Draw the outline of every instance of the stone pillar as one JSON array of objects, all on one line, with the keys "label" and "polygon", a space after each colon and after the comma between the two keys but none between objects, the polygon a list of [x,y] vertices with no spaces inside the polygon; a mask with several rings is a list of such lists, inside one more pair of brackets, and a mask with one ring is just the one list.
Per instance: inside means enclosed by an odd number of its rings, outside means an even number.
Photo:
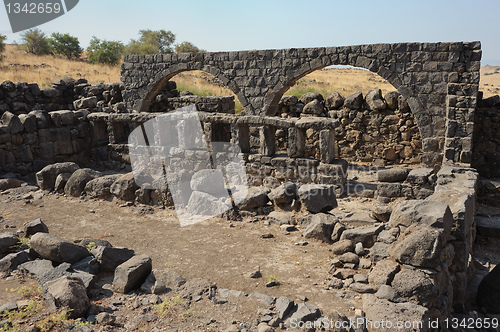
[{"label": "stone pillar", "polygon": [[292,127],[288,129],[288,156],[293,158],[300,157],[304,157],[305,153],[305,147],[306,137],[305,130],[296,127]]},{"label": "stone pillar", "polygon": [[234,144],[238,144],[242,153],[249,153],[250,151],[250,136],[249,125],[247,124],[234,124],[232,125],[231,126],[231,142]]},{"label": "stone pillar", "polygon": [[272,126],[268,126],[264,125],[265,126],[260,127],[259,131],[260,137],[260,149],[259,153],[263,155],[269,156],[273,156],[275,154],[276,150],[276,145],[275,134],[276,128]]},{"label": "stone pillar", "polygon": [[213,124],[209,122],[204,122],[203,125],[204,134],[206,143],[209,144],[212,142],[213,138]]},{"label": "stone pillar", "polygon": [[335,135],[334,130],[330,129],[321,130],[319,134],[319,142],[320,158],[321,162],[325,163],[329,163],[333,162],[336,157],[335,154]]}]

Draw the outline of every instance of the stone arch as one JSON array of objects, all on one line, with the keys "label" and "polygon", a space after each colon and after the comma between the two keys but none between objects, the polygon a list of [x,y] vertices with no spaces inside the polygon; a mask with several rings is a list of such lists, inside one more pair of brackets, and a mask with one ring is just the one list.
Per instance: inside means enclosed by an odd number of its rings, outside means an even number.
[{"label": "stone arch", "polygon": [[428,112],[417,97],[417,93],[411,88],[403,85],[400,78],[391,71],[382,66],[377,66],[377,61],[368,61],[362,62],[354,60],[348,61],[352,57],[347,57],[348,60],[344,62],[337,60],[332,62],[329,57],[324,56],[323,59],[319,59],[322,64],[313,68],[309,62],[303,63],[295,69],[288,72],[286,76],[287,82],[280,81],[273,90],[269,91],[266,97],[266,105],[264,109],[265,115],[275,115],[278,110],[278,104],[285,92],[289,89],[301,78],[317,70],[320,70],[326,67],[334,65],[349,65],[354,67],[366,69],[377,74],[391,84],[407,101],[411,111],[414,116],[422,138],[423,139],[431,137],[433,134],[431,117]]},{"label": "stone arch", "polygon": [[197,70],[203,71],[212,75],[218,79],[237,96],[241,103],[245,105],[246,99],[238,85],[227,77],[217,68],[212,66],[204,65],[200,63],[191,64],[181,63],[170,67],[157,73],[148,85],[143,88],[142,94],[143,96],[136,108],[140,112],[147,112],[153,99],[165,86],[170,79],[181,72]]}]

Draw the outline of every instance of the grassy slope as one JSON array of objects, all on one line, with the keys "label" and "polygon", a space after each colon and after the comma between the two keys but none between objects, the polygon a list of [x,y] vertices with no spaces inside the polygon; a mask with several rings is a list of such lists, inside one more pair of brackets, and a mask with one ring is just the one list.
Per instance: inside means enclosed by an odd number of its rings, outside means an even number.
[{"label": "grassy slope", "polygon": [[[61,57],[49,56],[37,56],[26,53],[14,45],[7,45],[3,60],[0,64],[0,82],[7,80],[18,82],[36,82],[43,88],[49,86],[54,79],[70,76],[76,79],[85,78],[92,84],[103,82],[120,82],[120,66],[93,65],[82,61],[71,61]],[[332,92],[336,91],[345,97],[360,90],[364,94],[375,88],[380,88],[385,93],[395,88],[376,74],[365,70],[342,68],[330,69],[318,70],[299,80],[286,94],[299,96],[310,91],[322,93],[325,97]],[[233,95],[229,89],[208,83],[203,77],[212,76],[204,72],[194,71],[182,73],[173,78],[177,83],[179,89],[188,90],[198,95]],[[500,67],[484,66],[481,70],[481,79],[480,90],[487,97],[500,93]]]}]

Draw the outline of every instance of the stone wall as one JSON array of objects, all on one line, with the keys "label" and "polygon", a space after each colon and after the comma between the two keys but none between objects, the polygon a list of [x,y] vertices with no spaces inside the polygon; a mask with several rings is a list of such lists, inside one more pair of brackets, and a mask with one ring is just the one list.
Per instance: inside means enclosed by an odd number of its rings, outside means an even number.
[{"label": "stone wall", "polygon": [[[337,91],[325,97],[316,93],[307,93],[298,98],[294,96],[283,96],[279,104],[279,113],[282,118],[305,117],[329,117],[339,120],[340,125],[335,131],[339,157],[349,161],[374,163],[378,166],[393,164],[419,164],[422,160],[422,143],[419,130],[407,102],[399,92],[393,91],[382,96],[381,91],[377,89],[369,92],[365,97],[359,92],[344,98]],[[307,138],[306,145],[307,157],[317,157],[318,151],[318,133],[311,130],[306,132]],[[284,147],[286,143],[285,134],[277,135],[279,146]]]},{"label": "stone wall", "polygon": [[473,158],[472,167],[476,168],[481,176],[489,178],[496,178],[500,177],[500,96],[498,95],[485,99],[479,98],[478,107],[475,114],[474,123],[473,150]]},{"label": "stone wall", "polygon": [[152,101],[172,77],[181,72],[191,70],[202,70],[213,75],[234,92],[245,108],[245,114],[276,114],[281,97],[299,79],[312,71],[333,65],[350,65],[367,69],[376,73],[393,85],[406,99],[418,125],[423,143],[422,162],[427,165],[437,165],[443,162],[460,162],[470,164],[471,160],[473,120],[477,99],[481,53],[481,42],[456,42],[452,43],[407,43],[360,45],[340,47],[309,48],[228,52],[152,55],[131,55],[126,57],[122,66],[122,80],[125,84],[124,97],[128,107],[140,111],[147,111]]}]

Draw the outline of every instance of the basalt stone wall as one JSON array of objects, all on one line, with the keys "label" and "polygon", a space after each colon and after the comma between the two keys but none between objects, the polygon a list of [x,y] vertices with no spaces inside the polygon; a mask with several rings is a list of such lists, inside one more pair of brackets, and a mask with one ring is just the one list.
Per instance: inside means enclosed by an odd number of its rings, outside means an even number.
[{"label": "basalt stone wall", "polygon": [[245,108],[245,114],[273,115],[277,113],[279,101],[285,92],[299,79],[312,71],[332,65],[350,65],[368,69],[379,74],[396,88],[406,99],[418,125],[423,143],[423,164],[437,165],[443,162],[460,162],[470,164],[472,156],[472,137],[474,113],[477,103],[481,49],[480,42],[456,42],[452,43],[405,43],[274,50],[156,55],[131,55],[126,57],[122,66],[122,80],[125,84],[124,97],[128,107],[140,111],[146,111],[155,97],[173,76],[186,70],[202,70],[213,75],[234,92]]},{"label": "basalt stone wall", "polygon": [[474,125],[473,156],[472,166],[477,169],[481,176],[489,178],[500,178],[500,96],[497,95],[486,99],[479,99],[478,108],[475,114]]},{"label": "basalt stone wall", "polygon": [[[336,92],[325,97],[316,93],[307,93],[298,98],[294,96],[283,96],[279,104],[279,111],[282,118],[304,117],[328,117],[339,120],[340,125],[335,131],[339,157],[349,161],[366,162],[376,163],[378,166],[392,164],[419,164],[422,160],[422,143],[418,126],[407,102],[399,92],[395,91],[389,92],[384,97],[379,89],[378,89],[370,91],[365,97],[359,92],[345,98]],[[319,152],[318,146],[319,142],[318,132],[311,130],[306,131],[307,139],[306,156],[316,158]],[[279,132],[277,136],[277,141],[282,148],[286,145],[286,134]]]}]

